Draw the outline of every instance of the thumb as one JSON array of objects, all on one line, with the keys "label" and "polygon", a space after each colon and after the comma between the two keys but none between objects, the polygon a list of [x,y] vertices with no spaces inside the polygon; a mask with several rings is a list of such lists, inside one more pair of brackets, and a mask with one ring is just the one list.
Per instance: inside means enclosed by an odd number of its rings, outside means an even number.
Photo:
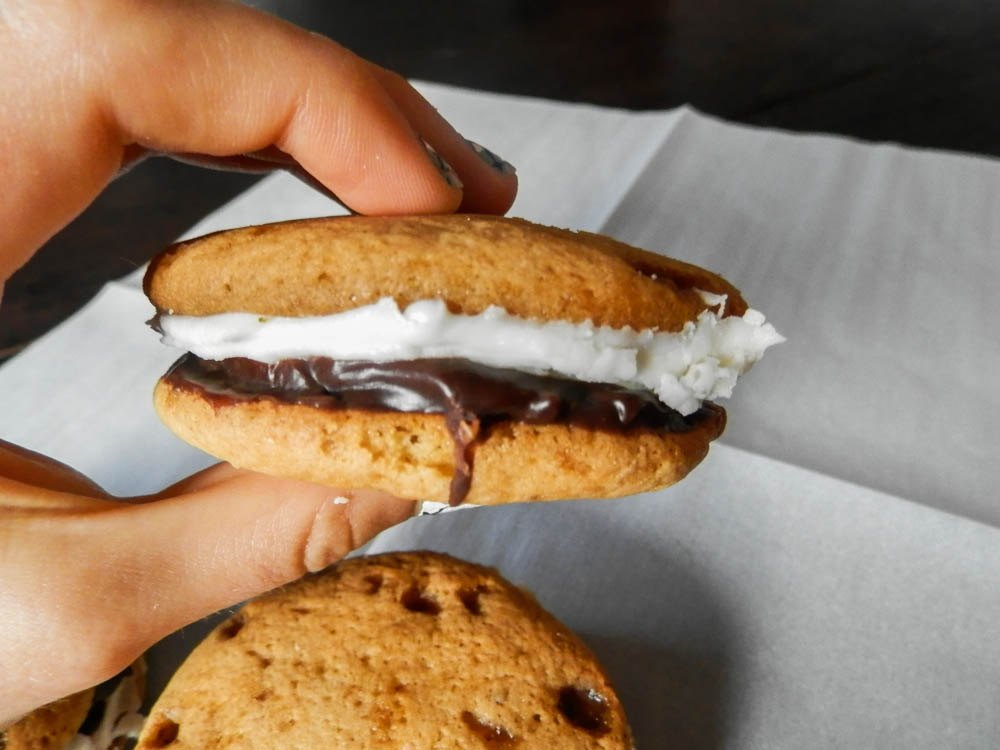
[{"label": "thumb", "polygon": [[141,538],[142,544],[133,544],[119,564],[132,571],[137,583],[132,596],[137,611],[157,613],[149,634],[154,640],[198,618],[327,567],[390,526],[413,516],[414,503],[372,490],[337,490],[296,480],[271,477],[220,464],[168,490],[169,496],[126,507],[108,515],[104,539],[113,538],[126,545],[130,539]]},{"label": "thumb", "polygon": [[164,636],[189,623],[331,564],[382,530],[411,516],[415,503],[372,491],[340,491],[299,481],[269,477],[220,465],[175,486],[165,496],[122,502],[67,494],[6,480],[6,497],[15,497],[0,518],[0,565],[5,571],[0,600],[0,669],[8,686],[23,686],[12,693],[0,686],[0,703],[12,716],[112,677]]}]

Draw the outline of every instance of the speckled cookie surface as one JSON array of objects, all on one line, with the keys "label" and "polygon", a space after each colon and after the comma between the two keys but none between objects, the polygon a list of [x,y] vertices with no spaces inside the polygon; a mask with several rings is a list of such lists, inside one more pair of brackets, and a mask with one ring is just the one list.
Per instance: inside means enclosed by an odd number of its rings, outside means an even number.
[{"label": "speckled cookie surface", "polygon": [[92,702],[94,691],[89,689],[59,700],[37,709],[6,729],[0,729],[0,749],[5,750],[63,750],[73,738],[86,717]]},{"label": "speckled cookie surface", "polygon": [[433,553],[399,553],[356,559],[250,603],[211,633],[180,668],[153,707],[138,746],[139,750],[310,748],[444,750],[484,748],[630,750],[632,745],[625,715],[604,673],[582,641],[539,606],[532,596],[504,581],[492,570]]},{"label": "speckled cookie surface", "polygon": [[[161,381],[153,392],[156,409],[167,426],[181,438],[207,452],[240,467],[346,489],[375,488],[402,497],[448,503],[456,464],[455,447],[442,415],[432,414],[323,409],[268,400],[214,404],[192,391]],[[499,423],[471,447],[471,485],[464,501],[483,505],[526,501],[617,497],[656,489],[678,482],[705,457],[710,443],[725,429],[725,411],[711,406],[710,413],[689,431],[676,433],[650,428],[615,433],[566,424],[529,424],[513,421]]]},{"label": "speckled cookie surface", "polygon": [[150,265],[144,289],[158,308],[192,316],[238,311],[270,315],[297,316],[331,314],[391,297],[402,307],[419,299],[444,299],[455,313],[476,314],[495,304],[513,315],[530,319],[582,321],[590,319],[597,325],[676,331],[707,307],[696,289],[729,295],[728,312],[742,315],[746,307],[738,291],[723,279],[701,268],[640,250],[599,235],[545,227],[517,219],[488,216],[451,215],[403,217],[341,217],[280,223],[217,233],[169,248]]}]

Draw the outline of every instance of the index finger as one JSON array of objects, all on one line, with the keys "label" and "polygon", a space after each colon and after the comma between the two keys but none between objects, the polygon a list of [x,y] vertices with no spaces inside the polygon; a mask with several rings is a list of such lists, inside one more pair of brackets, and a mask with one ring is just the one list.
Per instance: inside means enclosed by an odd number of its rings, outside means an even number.
[{"label": "index finger", "polygon": [[[3,241],[9,271],[92,200],[137,145],[147,150],[224,157],[262,151],[273,146],[291,157],[357,213],[449,213],[457,208],[503,213],[513,200],[517,179],[475,159],[463,159],[457,172],[436,151],[455,153],[455,141],[441,116],[413,106],[415,91],[407,84],[387,86],[377,68],[330,40],[308,32],[243,5],[209,0],[134,3],[123,0],[97,0],[85,3],[72,0],[10,1],[0,19],[0,40],[7,51],[0,86],[18,106],[0,107],[0,140],[12,146],[0,160],[0,175],[12,193],[0,210],[0,223],[11,228]],[[463,204],[463,184],[476,199]]]}]

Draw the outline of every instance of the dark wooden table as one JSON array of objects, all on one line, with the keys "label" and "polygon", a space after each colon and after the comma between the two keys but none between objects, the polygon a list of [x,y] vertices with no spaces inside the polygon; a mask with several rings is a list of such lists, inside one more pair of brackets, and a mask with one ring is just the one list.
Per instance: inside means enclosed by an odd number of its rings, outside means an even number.
[{"label": "dark wooden table", "polygon": [[[688,103],[711,114],[746,123],[831,133],[995,156],[1000,156],[1000,3],[989,0],[826,0],[681,0],[559,3],[552,0],[467,0],[463,2],[359,2],[347,0],[264,0],[253,4],[336,39],[363,56],[411,77],[481,89],[635,109],[666,108]],[[84,214],[54,238],[8,282],[0,318],[0,358],[9,356],[79,308],[108,280],[126,274],[203,216],[250,185],[256,178],[247,175],[203,171],[162,158],[148,161],[111,185]]]}]

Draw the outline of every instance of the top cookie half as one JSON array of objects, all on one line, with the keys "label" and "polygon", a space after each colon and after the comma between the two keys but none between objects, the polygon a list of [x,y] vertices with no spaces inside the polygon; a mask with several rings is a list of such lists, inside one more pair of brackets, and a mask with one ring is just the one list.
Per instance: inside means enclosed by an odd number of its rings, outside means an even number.
[{"label": "top cookie half", "polygon": [[450,215],[405,217],[339,217],[280,223],[221,232],[174,246],[155,259],[143,281],[147,295],[158,309],[196,317],[226,312],[248,312],[269,316],[310,316],[337,313],[391,297],[402,307],[421,299],[444,299],[451,312],[475,315],[496,304],[520,318],[577,322],[589,320],[598,326],[677,331],[708,307],[698,290],[727,296],[726,313],[742,316],[747,306],[737,290],[722,278],[695,266],[634,248],[604,236],[539,226],[522,220],[490,216]]}]

